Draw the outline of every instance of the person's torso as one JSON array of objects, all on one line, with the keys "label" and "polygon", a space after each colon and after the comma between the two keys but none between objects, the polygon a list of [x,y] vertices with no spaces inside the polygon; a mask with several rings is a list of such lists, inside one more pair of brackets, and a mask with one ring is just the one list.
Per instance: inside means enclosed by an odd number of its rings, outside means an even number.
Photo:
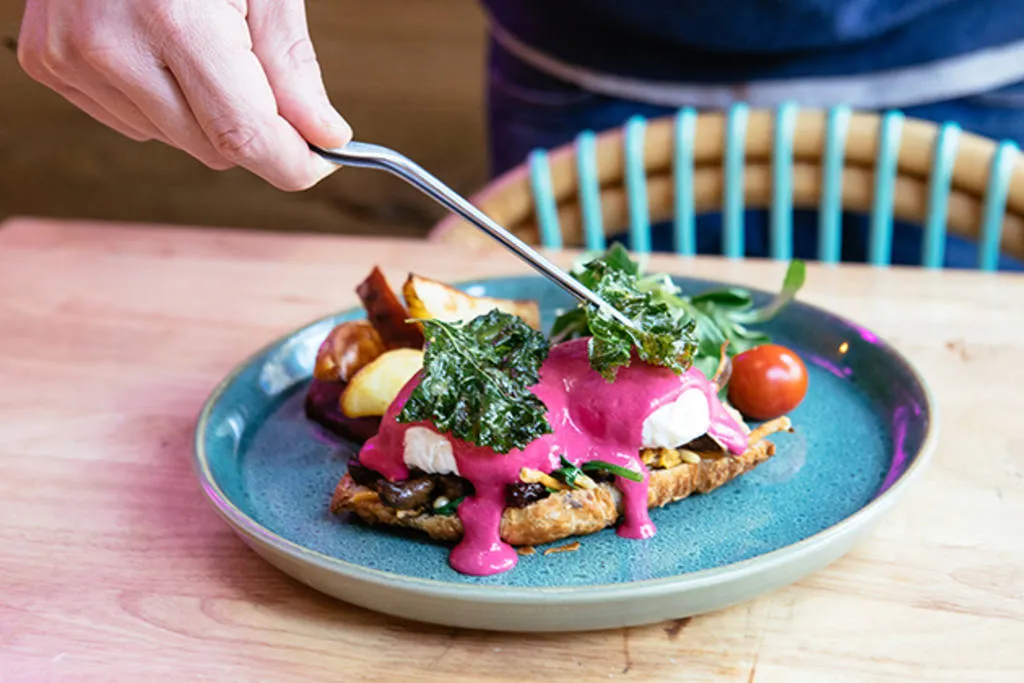
[{"label": "person's torso", "polygon": [[482,0],[493,21],[495,37],[527,57],[535,54],[553,64],[600,76],[657,83],[732,84],[861,76],[902,72],[912,73],[917,67],[959,67],[954,69],[922,71],[923,76],[950,82],[930,85],[931,89],[946,87],[960,94],[972,91],[971,78],[978,82],[977,92],[989,89],[1000,80],[1006,83],[1024,79],[1024,0]]}]

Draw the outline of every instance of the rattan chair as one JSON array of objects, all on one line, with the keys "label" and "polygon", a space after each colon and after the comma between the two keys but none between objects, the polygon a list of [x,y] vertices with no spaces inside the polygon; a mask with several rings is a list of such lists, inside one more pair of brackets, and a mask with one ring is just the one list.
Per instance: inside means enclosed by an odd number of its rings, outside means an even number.
[{"label": "rattan chair", "polygon": [[[920,224],[924,232],[921,265],[932,268],[943,265],[946,232],[975,240],[979,247],[978,268],[996,270],[1000,253],[1024,260],[1024,157],[1013,142],[998,142],[961,131],[955,123],[939,125],[890,112],[880,115],[838,107],[828,110],[802,110],[790,103],[773,110],[753,110],[740,103],[722,114],[683,109],[674,116],[649,120],[636,116],[621,127],[601,133],[582,132],[574,142],[551,151],[536,150],[525,163],[502,175],[471,198],[483,211],[527,241],[547,248],[578,247],[602,249],[608,236],[628,234],[630,246],[637,253],[651,250],[651,225],[671,220],[675,252],[694,254],[696,215],[721,211],[723,256],[744,257],[744,209],[761,208],[769,210],[770,256],[786,260],[792,256],[794,209],[818,209],[818,260],[839,262],[843,212],[869,215],[868,261],[881,267],[891,263],[893,219]],[[429,240],[467,244],[486,250],[500,246],[454,215],[440,222],[429,234]]]}]

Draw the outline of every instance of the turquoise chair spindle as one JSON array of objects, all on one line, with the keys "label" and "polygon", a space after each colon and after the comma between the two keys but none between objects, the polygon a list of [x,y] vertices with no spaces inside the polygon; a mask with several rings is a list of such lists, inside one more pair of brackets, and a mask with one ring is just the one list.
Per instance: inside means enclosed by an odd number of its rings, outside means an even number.
[{"label": "turquoise chair spindle", "polygon": [[996,270],[1003,228],[1003,217],[1005,212],[1010,179],[1020,153],[1016,144],[1010,141],[1004,141],[998,146],[991,165],[988,189],[986,193],[981,232],[981,243],[979,269],[989,271]]},{"label": "turquoise chair spindle", "polygon": [[634,116],[625,125],[624,137],[625,143],[625,175],[630,219],[629,232],[632,249],[639,253],[648,253],[651,249],[651,224],[648,209],[647,182],[644,160],[644,151],[646,120],[642,117]]},{"label": "turquoise chair spindle", "polygon": [[870,262],[875,265],[888,265],[891,259],[894,211],[894,190],[897,174],[898,157],[904,116],[900,112],[890,111],[883,115],[880,126],[880,137],[875,165],[874,201],[872,207],[868,249]]},{"label": "turquoise chair spindle", "polygon": [[790,260],[793,251],[792,236],[793,186],[792,182],[794,137],[798,107],[794,102],[786,102],[778,108],[775,119],[772,170],[772,186],[773,192],[771,210],[770,234],[771,256],[778,260]]},{"label": "turquoise chair spindle", "polygon": [[674,212],[674,246],[678,254],[690,256],[696,254],[696,211],[694,203],[694,164],[693,151],[695,140],[697,113],[694,108],[685,108],[678,113],[675,124],[673,168],[675,185]]},{"label": "turquoise chair spindle", "polygon": [[586,249],[592,251],[603,251],[606,247],[600,198],[600,188],[597,172],[596,137],[592,131],[585,131],[577,137],[577,171],[579,178],[579,192],[583,218]]},{"label": "turquoise chair spindle", "polygon": [[[671,221],[673,250],[684,256],[696,253],[696,215],[716,209],[722,216],[722,254],[733,259],[745,256],[744,211],[750,206],[769,209],[769,252],[772,259],[787,260],[793,255],[793,208],[818,208],[820,261],[834,263],[841,259],[843,212],[853,210],[869,215],[868,261],[877,267],[891,264],[893,221],[916,213],[923,230],[922,266],[933,269],[943,265],[947,231],[975,238],[979,246],[979,269],[996,270],[1001,248],[1008,245],[1016,258],[1024,258],[1024,157],[1012,142],[997,143],[963,133],[953,122],[937,126],[891,111],[877,116],[839,106],[824,112],[802,111],[791,101],[769,112],[738,104],[720,114],[684,109],[665,119],[630,118],[622,128],[597,135],[587,130],[562,149],[533,151],[526,164],[496,181],[473,199],[499,221],[553,250],[574,243],[593,251],[605,248],[607,234],[627,233],[632,250],[644,253],[652,249],[652,223]],[[431,233],[434,239],[472,239],[465,227],[446,219]],[[560,215],[578,227],[578,234],[563,231]],[[718,206],[708,203],[710,187],[720,187]],[[816,197],[808,195],[813,175],[818,177]],[[721,130],[721,140],[706,138],[709,130]],[[529,198],[524,200],[518,188],[528,186]],[[552,168],[573,170],[552,175]]]},{"label": "turquoise chair spindle", "polygon": [[842,215],[841,188],[846,139],[852,111],[847,107],[836,107],[829,112],[827,123],[826,143],[822,167],[823,173],[821,197],[819,211],[819,237],[818,260],[829,263],[835,263],[840,260]]},{"label": "turquoise chair spindle", "polygon": [[956,124],[946,122],[939,130],[934,151],[933,163],[929,189],[929,200],[928,217],[925,223],[925,234],[921,264],[928,268],[940,268],[943,262],[945,243],[948,200],[951,187],[953,166],[956,156],[960,130]]},{"label": "turquoise chair spindle", "polygon": [[722,250],[724,255],[730,258],[739,258],[744,255],[745,237],[743,220],[744,204],[743,196],[744,186],[744,170],[746,134],[750,108],[743,104],[736,104],[731,107],[728,113],[726,125],[725,156],[725,173],[722,210],[723,216],[722,238],[723,242]]}]

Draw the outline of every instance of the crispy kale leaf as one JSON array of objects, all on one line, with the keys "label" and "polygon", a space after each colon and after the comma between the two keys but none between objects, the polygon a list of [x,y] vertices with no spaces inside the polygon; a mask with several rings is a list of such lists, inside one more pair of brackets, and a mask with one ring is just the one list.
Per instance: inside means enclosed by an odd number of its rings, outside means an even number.
[{"label": "crispy kale leaf", "polygon": [[590,365],[609,381],[614,380],[619,367],[629,366],[634,348],[642,361],[667,367],[678,373],[689,368],[697,341],[693,338],[694,321],[687,316],[678,314],[649,292],[641,290],[638,284],[639,267],[617,243],[604,256],[589,261],[572,273],[576,278],[634,323],[632,327],[621,324],[606,313],[592,306],[581,307],[562,315],[555,322],[550,336],[557,341],[587,335],[591,337],[588,348]]},{"label": "crispy kale leaf", "polygon": [[[767,334],[750,326],[770,320],[795,297],[805,280],[805,264],[797,259],[790,263],[780,293],[764,307],[755,309],[753,295],[745,289],[729,288],[710,291],[687,297],[666,274],[643,274],[640,264],[632,260],[622,246],[616,243],[603,255],[575,268],[572,274],[590,287],[596,286],[595,280],[588,280],[595,262],[603,262],[611,269],[635,278],[635,287],[658,304],[664,305],[675,318],[686,321],[696,345],[691,362],[710,379],[718,365],[722,345],[728,341],[728,354],[733,356],[771,340]],[[551,337],[554,342],[593,334],[590,319],[583,308],[574,308],[558,317],[552,326]]]},{"label": "crispy kale leaf", "polygon": [[[757,346],[772,342],[768,333],[750,326],[770,320],[792,300],[804,283],[806,270],[804,262],[795,259],[789,264],[781,290],[767,305],[755,309],[753,295],[747,290],[739,288],[726,288],[708,291],[688,297],[683,296],[678,288],[666,278],[662,277],[659,285],[641,283],[643,288],[649,288],[670,306],[684,311],[696,321],[698,345],[694,363],[708,378],[712,377],[718,365],[722,344],[728,342],[727,353],[731,356],[735,356]],[[651,281],[656,281],[658,276],[652,276]]]},{"label": "crispy kale leaf", "polygon": [[617,270],[609,269],[599,276],[595,292],[633,322],[633,327],[623,325],[604,312],[592,307],[586,307],[587,324],[592,336],[589,343],[589,357],[591,366],[609,381],[614,379],[618,368],[629,365],[634,347],[640,359],[648,363],[668,367],[679,374],[689,368],[696,345],[692,333],[695,325],[691,319],[674,316],[669,307],[636,288],[636,278]]},{"label": "crispy kale leaf", "polygon": [[528,390],[539,381],[539,369],[549,353],[549,344],[542,334],[528,326],[521,318],[495,309],[468,322],[449,323],[431,319],[423,320],[426,348],[421,379],[397,418],[402,424],[428,420],[438,430],[470,443],[491,448],[497,453],[506,453],[515,448],[522,448],[543,434],[551,432],[544,404]]}]

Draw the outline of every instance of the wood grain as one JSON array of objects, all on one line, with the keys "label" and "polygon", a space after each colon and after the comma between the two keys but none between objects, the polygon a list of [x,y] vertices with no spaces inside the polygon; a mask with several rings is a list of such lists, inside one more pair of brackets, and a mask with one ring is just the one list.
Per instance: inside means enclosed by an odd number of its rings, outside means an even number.
[{"label": "wood grain", "polygon": [[[443,211],[415,190],[382,172],[342,170],[307,192],[284,194],[245,171],[214,172],[185,154],[155,142],[138,144],[109,130],[24,74],[17,63],[14,48],[25,0],[0,0],[0,90],[3,94],[0,139],[0,220],[15,215],[104,219],[253,228],[272,230],[420,236],[443,215]],[[486,181],[483,122],[484,27],[476,0],[373,0],[306,0],[307,11],[329,95],[362,140],[384,144],[403,151],[463,194],[475,192]]]},{"label": "wood grain", "polygon": [[[835,681],[1021,681],[1024,669],[1024,440],[1018,426],[1024,373],[1023,278],[964,272],[812,265],[802,298],[864,323],[907,353],[927,376],[941,409],[943,436],[926,475],[872,536],[836,565],[762,599],[705,616],[633,629],[559,636],[503,635],[439,628],[391,619],[323,597],[270,568],[233,535],[201,496],[189,465],[191,432],[201,403],[220,378],[249,353],[297,325],[355,302],[353,287],[376,262],[396,281],[412,269],[431,277],[454,279],[525,270],[505,253],[476,258],[467,252],[417,242],[19,220],[0,228],[0,617],[0,681],[33,681],[542,681],[714,681],[776,683]],[[772,288],[783,273],[780,263],[658,257],[653,267]]]}]

